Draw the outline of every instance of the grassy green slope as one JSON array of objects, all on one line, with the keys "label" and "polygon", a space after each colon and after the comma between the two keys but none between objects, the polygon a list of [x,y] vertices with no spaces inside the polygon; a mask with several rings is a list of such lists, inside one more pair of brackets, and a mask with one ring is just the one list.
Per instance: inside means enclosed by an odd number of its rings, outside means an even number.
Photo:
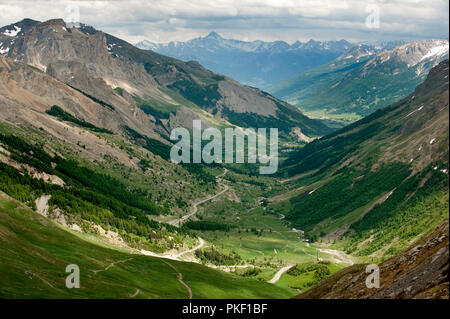
[{"label": "grassy green slope", "polygon": [[[413,242],[422,237],[430,230],[434,229],[444,221],[448,216],[449,205],[448,176],[430,167],[422,173],[410,178],[404,183],[384,202],[376,206],[361,219],[351,225],[348,234],[349,239],[343,247],[347,253],[353,253],[357,256],[380,255],[391,255],[399,253]],[[428,174],[428,178],[422,188],[417,186],[423,180]],[[367,240],[363,246],[357,244]]]},{"label": "grassy green slope", "polygon": [[323,279],[338,271],[344,267],[344,266],[327,262],[310,262],[308,263],[298,264],[290,269],[285,273],[281,277],[277,284],[277,285],[282,286],[286,286],[295,289],[297,289],[303,292],[309,289],[314,286]]},{"label": "grassy green slope", "polygon": [[431,71],[427,80],[408,97],[332,134],[308,144],[285,161],[282,171],[286,178],[300,174],[300,178],[287,183],[295,192],[284,201],[272,203],[269,207],[283,213],[296,229],[304,229],[312,239],[333,242],[337,239],[345,239],[347,245],[335,245],[359,256],[386,257],[397,253],[430,232],[448,216],[448,60]]},{"label": "grassy green slope", "polygon": [[364,57],[359,60],[351,58],[340,60],[335,60],[326,64],[304,72],[293,77],[269,89],[269,91],[277,96],[282,97],[286,100],[297,104],[298,102],[314,96],[314,92],[339,81],[352,70],[365,63],[368,59],[368,57]]},{"label": "grassy green slope", "polygon": [[[292,292],[276,286],[214,270],[197,264],[179,262],[132,254],[100,246],[85,240],[82,236],[71,233],[22,205],[10,199],[2,193],[0,199],[0,237],[2,243],[0,247],[0,298],[129,298],[133,296],[137,298],[189,298],[188,290],[177,279],[178,273],[182,274],[184,283],[190,287],[194,298],[286,298],[292,296]],[[70,264],[77,264],[80,268],[81,289],[66,289],[65,284],[65,267]]]}]

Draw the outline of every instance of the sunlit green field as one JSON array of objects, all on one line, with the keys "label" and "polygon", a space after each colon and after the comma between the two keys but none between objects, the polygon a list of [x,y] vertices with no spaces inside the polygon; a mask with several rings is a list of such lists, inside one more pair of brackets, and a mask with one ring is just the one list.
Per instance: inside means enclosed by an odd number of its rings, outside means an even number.
[{"label": "sunlit green field", "polygon": [[[1,194],[0,199],[0,298],[153,298],[189,298],[188,286],[191,290],[193,298],[287,298],[295,295],[288,289],[215,270],[198,264],[173,261],[133,254],[98,245],[91,241],[87,241],[63,229],[51,221]],[[69,289],[65,287],[66,267],[70,264],[77,264],[80,269],[80,289]],[[180,282],[180,274],[185,285]]]}]

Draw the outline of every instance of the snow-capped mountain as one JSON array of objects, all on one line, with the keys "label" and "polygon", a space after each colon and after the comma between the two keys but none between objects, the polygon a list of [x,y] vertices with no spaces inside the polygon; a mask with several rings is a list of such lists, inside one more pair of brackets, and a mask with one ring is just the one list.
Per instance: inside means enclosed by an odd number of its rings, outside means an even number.
[{"label": "snow-capped mountain", "polygon": [[352,47],[341,55],[341,56],[337,58],[338,62],[340,60],[350,59],[351,58],[358,59],[363,57],[372,56],[384,49],[382,48],[371,45],[365,44],[359,44]]},{"label": "snow-capped mountain", "polygon": [[155,43],[148,41],[143,41],[136,44],[138,48],[150,50],[186,61],[195,60],[214,71],[231,77],[245,84],[261,88],[265,88],[296,74],[333,60],[350,48],[352,44],[345,40],[324,42],[311,40],[304,42],[297,41],[291,45],[283,41],[266,42],[259,40],[249,42],[231,39],[225,39],[215,32],[212,32],[205,37],[200,37],[184,42]]},{"label": "snow-capped mountain", "polygon": [[34,25],[39,22],[29,19],[23,19],[22,21],[2,27],[0,29],[0,54],[3,55],[8,53],[18,37],[29,31]]},{"label": "snow-capped mountain", "polygon": [[408,95],[414,87],[423,82],[429,71],[441,61],[448,58],[449,52],[449,40],[424,40],[411,42],[397,46],[390,50],[384,50],[379,46],[361,44],[352,48],[330,63],[299,74],[267,90],[272,94],[299,107],[303,112],[321,112],[326,117],[355,120],[357,117],[366,116],[376,110],[386,106]]},{"label": "snow-capped mountain", "polygon": [[389,73],[393,75],[399,74],[404,68],[409,69],[414,68],[416,76],[426,75],[431,68],[444,59],[448,58],[449,50],[449,42],[446,40],[425,40],[412,42],[399,46],[391,50],[385,51],[380,53],[366,64],[362,70],[362,74],[365,74],[381,67],[384,71],[384,73]]}]

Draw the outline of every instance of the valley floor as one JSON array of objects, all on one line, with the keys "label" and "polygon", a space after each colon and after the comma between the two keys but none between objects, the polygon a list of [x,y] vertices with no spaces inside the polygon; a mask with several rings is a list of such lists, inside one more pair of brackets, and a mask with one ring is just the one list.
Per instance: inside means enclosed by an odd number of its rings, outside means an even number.
[{"label": "valley floor", "polygon": [[[271,283],[295,292],[299,289],[295,282],[302,281],[300,277],[287,275],[287,271],[298,264],[316,263],[320,261],[327,262],[330,266],[332,272],[354,263],[355,259],[339,251],[320,248],[315,245],[310,245],[302,236],[302,231],[293,228],[284,220],[284,216],[274,213],[268,213],[257,194],[261,194],[261,187],[239,183],[232,183],[226,179],[227,170],[217,176],[221,190],[215,195],[194,203],[193,208],[190,213],[173,222],[187,221],[186,216],[191,220],[200,221],[204,220],[213,221],[233,226],[227,231],[198,231],[203,244],[198,250],[214,247],[223,253],[235,253],[242,258],[239,264],[216,264],[212,262],[202,262],[209,267],[235,273],[241,276]],[[182,260],[195,262],[199,262],[194,250],[182,254]],[[301,285],[302,289],[308,289],[313,281],[312,272],[307,272],[307,277]],[[280,182],[271,180],[271,184]]]}]

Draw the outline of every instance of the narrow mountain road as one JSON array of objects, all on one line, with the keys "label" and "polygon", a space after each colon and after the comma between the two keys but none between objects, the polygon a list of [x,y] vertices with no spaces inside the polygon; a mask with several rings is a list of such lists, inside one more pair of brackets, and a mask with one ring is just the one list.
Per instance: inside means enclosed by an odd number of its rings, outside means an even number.
[{"label": "narrow mountain road", "polygon": [[195,251],[200,249],[204,247],[205,243],[205,241],[201,238],[199,236],[199,240],[200,244],[195,247],[191,249],[180,253],[172,256],[178,260],[180,257],[184,255]]},{"label": "narrow mountain road", "polygon": [[144,255],[154,257],[179,261],[182,261],[181,257],[186,254],[193,252],[204,247],[205,243],[205,242],[202,238],[198,237],[199,241],[199,244],[195,247],[191,249],[179,253],[173,254],[174,253],[165,254],[161,255],[153,252],[144,250],[140,250],[140,253]]},{"label": "narrow mountain road", "polygon": [[133,294],[129,295],[130,298],[134,298],[140,293],[140,289],[136,289],[136,292]]},{"label": "narrow mountain road", "polygon": [[[198,210],[198,206],[216,198],[224,193],[229,190],[229,186],[223,183],[222,179],[228,171],[225,167],[224,172],[216,177],[216,179],[220,184],[223,188],[221,191],[214,195],[207,198],[194,203],[192,207],[192,211],[188,214],[178,219],[168,222],[168,224],[179,227],[189,218],[195,215]],[[187,254],[195,251],[204,247],[205,243],[203,239],[199,237],[199,245],[191,249],[175,254],[168,254],[162,255],[154,253],[149,251],[141,250],[140,253],[149,256],[168,259],[180,261],[180,257]]]},{"label": "narrow mountain road", "polygon": [[177,269],[177,268],[168,262],[164,260],[161,260],[170,267],[176,272],[177,272],[177,279],[180,283],[182,285],[185,287],[188,293],[189,297],[189,299],[192,299],[193,293],[192,295],[192,290],[183,280],[183,276]]},{"label": "narrow mountain road", "polygon": [[96,274],[100,272],[106,271],[113,267],[114,266],[119,263],[124,263],[133,259],[134,258],[128,258],[128,259],[116,261],[109,264],[105,269],[99,270],[90,270]]},{"label": "narrow mountain road", "polygon": [[220,192],[214,195],[200,201],[194,203],[192,207],[192,211],[189,214],[185,215],[178,219],[171,221],[167,223],[178,227],[180,226],[188,219],[196,214],[198,210],[198,206],[201,205],[218,197],[224,193],[229,190],[229,186],[224,183],[222,178],[225,176],[228,171],[225,167],[224,172],[216,177],[216,179],[223,188]]},{"label": "narrow mountain road", "polygon": [[289,270],[290,268],[294,266],[294,264],[290,264],[292,265],[289,265],[280,269],[274,276],[271,280],[268,281],[268,283],[275,283],[281,278],[282,274]]},{"label": "narrow mountain road", "polygon": [[218,266],[214,265],[206,265],[211,268],[218,269],[222,270],[226,272],[230,272],[230,271],[238,269],[255,268],[261,268],[263,267],[249,264],[246,264],[242,265],[229,265],[231,266],[222,265]]}]

